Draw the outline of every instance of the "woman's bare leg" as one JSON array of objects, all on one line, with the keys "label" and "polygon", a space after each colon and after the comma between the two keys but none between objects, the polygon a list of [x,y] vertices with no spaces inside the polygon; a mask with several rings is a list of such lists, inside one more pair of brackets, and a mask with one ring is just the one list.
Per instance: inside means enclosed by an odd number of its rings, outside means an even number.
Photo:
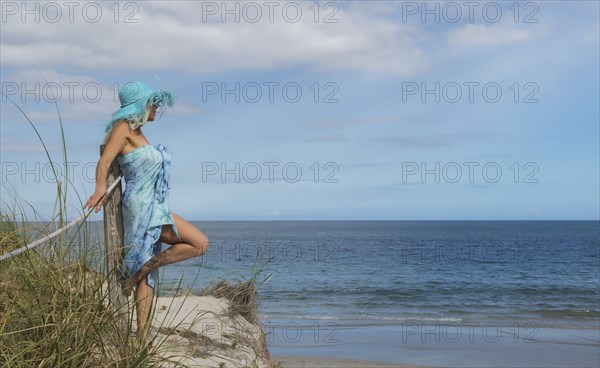
[{"label": "woman's bare leg", "polygon": [[181,237],[181,240],[176,237],[175,233],[170,225],[163,225],[160,240],[172,245],[171,247],[154,256],[140,268],[140,270],[124,282],[123,293],[128,297],[131,293],[133,287],[145,279],[147,274],[162,266],[178,262],[195,257],[200,256],[207,252],[209,241],[205,234],[184,219],[172,212],[175,225]]},{"label": "woman's bare leg", "polygon": [[150,326],[149,319],[151,312],[152,304],[153,290],[148,283],[146,278],[138,284],[134,295],[135,297],[137,317],[137,335],[140,342],[146,346],[148,342],[149,328]]}]

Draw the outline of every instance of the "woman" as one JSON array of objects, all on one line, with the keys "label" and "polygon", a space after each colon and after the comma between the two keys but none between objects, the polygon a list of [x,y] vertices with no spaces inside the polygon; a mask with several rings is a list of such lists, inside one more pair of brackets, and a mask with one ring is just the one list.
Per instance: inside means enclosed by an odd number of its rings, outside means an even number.
[{"label": "woman", "polygon": [[[116,156],[122,172],[126,187],[121,196],[123,217],[125,258],[123,271],[128,278],[122,285],[123,294],[129,296],[135,286],[138,337],[146,343],[150,326],[149,319],[151,310],[155,271],[158,267],[178,262],[207,253],[209,241],[205,234],[184,219],[169,210],[168,197],[170,186],[170,153],[166,147],[161,144],[152,147],[140,129],[146,122],[154,120],[157,109],[162,106],[172,106],[174,102],[174,95],[168,91],[153,91],[143,83],[138,81],[124,85],[119,94],[121,105],[120,109],[114,113],[106,128],[105,148],[98,162],[96,170],[96,187],[94,193],[85,204],[84,208],[92,208],[107,190],[106,180],[109,167]],[[105,197],[95,208],[95,212],[99,211],[106,201]],[[172,245],[161,253],[162,242]]]}]

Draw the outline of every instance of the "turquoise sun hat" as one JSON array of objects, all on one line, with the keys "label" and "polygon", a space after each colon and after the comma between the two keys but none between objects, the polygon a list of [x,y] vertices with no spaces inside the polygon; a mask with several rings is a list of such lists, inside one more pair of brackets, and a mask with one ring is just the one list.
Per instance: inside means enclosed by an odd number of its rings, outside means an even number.
[{"label": "turquoise sun hat", "polygon": [[126,83],[119,92],[119,99],[121,104],[120,109],[113,113],[109,122],[106,127],[105,132],[108,134],[112,129],[115,123],[123,120],[127,121],[133,130],[146,123],[149,112],[147,108],[152,105],[172,107],[175,101],[175,96],[172,91],[160,90],[154,91],[144,83],[140,81]]}]

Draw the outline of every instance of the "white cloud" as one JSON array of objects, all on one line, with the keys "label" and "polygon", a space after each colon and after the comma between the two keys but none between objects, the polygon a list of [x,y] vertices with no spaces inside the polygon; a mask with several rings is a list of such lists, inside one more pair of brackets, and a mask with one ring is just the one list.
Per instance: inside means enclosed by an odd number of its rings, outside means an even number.
[{"label": "white cloud", "polygon": [[439,135],[426,134],[419,136],[391,136],[371,138],[372,141],[381,142],[386,143],[401,148],[432,148],[447,147],[459,145],[461,146],[467,143],[478,142],[485,140],[490,139],[490,134],[485,132],[463,132],[465,133],[445,134],[437,134]]},{"label": "white cloud", "polygon": [[[3,75],[2,88],[3,93],[20,107],[34,124],[41,123],[58,122],[57,108],[53,101],[57,100],[61,118],[65,123],[73,122],[77,123],[95,121],[107,121],[113,111],[117,110],[119,106],[117,84],[108,85],[87,74],[67,74],[48,69],[23,69],[14,73]],[[10,120],[15,121],[24,119],[23,115],[8,100],[6,107],[2,109],[2,124]],[[184,115],[201,113],[204,109],[177,101],[175,111],[168,111],[167,114]],[[2,96],[2,101],[7,97]]]},{"label": "white cloud", "polygon": [[29,60],[46,68],[73,66],[81,70],[98,70],[107,68],[138,71],[174,69],[190,73],[212,73],[233,70],[271,70],[279,68],[302,67],[323,71],[352,71],[375,72],[403,76],[413,75],[426,69],[428,65],[425,55],[418,45],[417,38],[421,36],[416,27],[383,19],[375,12],[361,12],[361,7],[340,8],[336,15],[338,23],[313,22],[313,13],[307,8],[313,3],[302,3],[303,15],[298,23],[285,22],[278,11],[273,24],[265,17],[255,23],[230,21],[223,23],[219,21],[202,22],[202,8],[199,2],[138,2],[139,10],[135,16],[139,23],[114,23],[113,14],[105,5],[105,15],[98,23],[88,23],[76,16],[73,24],[64,19],[56,23],[22,23],[11,18],[3,27],[1,60],[4,66],[21,66]]},{"label": "white cloud", "polygon": [[492,26],[488,26],[481,24],[468,24],[463,27],[454,31],[449,34],[448,38],[450,46],[473,47],[496,47],[518,43],[523,43],[529,41],[534,38],[534,34],[531,30],[523,29],[509,28],[505,26],[498,25]]},{"label": "white cloud", "polygon": [[334,129],[342,129],[354,126],[360,127],[367,126],[373,126],[383,124],[397,124],[401,123],[408,124],[426,123],[427,121],[425,118],[416,116],[409,116],[393,115],[380,116],[372,116],[358,117],[343,119],[329,119],[312,122],[306,124],[306,127],[310,129],[325,129],[329,128]]}]

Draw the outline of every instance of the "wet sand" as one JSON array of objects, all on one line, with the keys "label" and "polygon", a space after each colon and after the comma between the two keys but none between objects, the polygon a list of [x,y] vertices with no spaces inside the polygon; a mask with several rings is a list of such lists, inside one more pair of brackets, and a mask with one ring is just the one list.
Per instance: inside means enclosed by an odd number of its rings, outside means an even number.
[{"label": "wet sand", "polygon": [[351,368],[420,368],[420,366],[391,364],[381,362],[366,360],[333,358],[323,357],[290,356],[289,356],[272,356],[273,363],[280,363],[281,368]]},{"label": "wet sand", "polygon": [[488,326],[437,325],[369,326],[340,327],[336,330],[335,339],[320,339],[315,343],[314,327],[307,323],[304,329],[288,329],[289,338],[284,341],[285,331],[275,330],[269,348],[273,362],[282,361],[281,368],[310,367],[439,367],[487,368],[526,367],[537,368],[600,367],[600,329],[578,329],[534,327],[526,325]]}]

